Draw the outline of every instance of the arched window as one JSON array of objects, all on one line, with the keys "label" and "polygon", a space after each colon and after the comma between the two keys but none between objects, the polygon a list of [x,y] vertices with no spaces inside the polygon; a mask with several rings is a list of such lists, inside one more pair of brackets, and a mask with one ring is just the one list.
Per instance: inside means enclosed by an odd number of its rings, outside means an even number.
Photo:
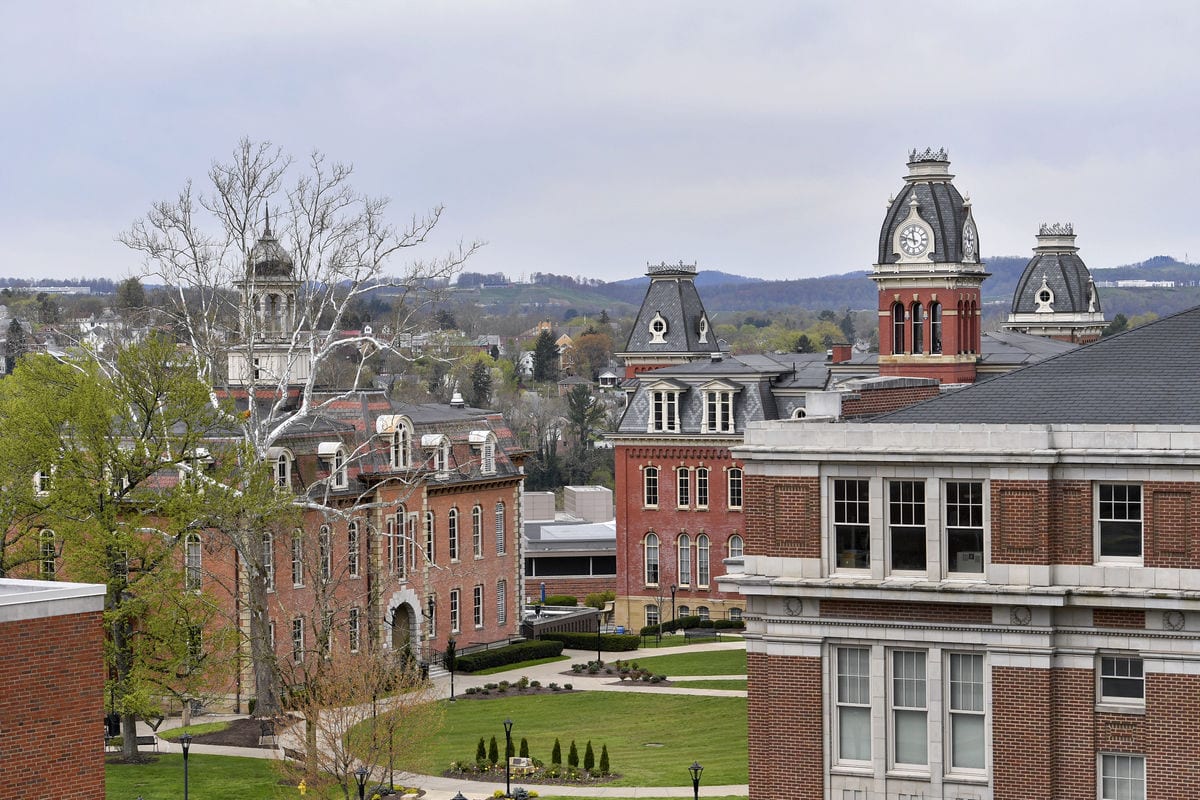
[{"label": "arched window", "polygon": [[496,442],[490,435],[481,448],[481,460],[480,465],[481,473],[487,475],[495,474],[496,469],[496,462],[495,458],[496,450]]},{"label": "arched window", "polygon": [[457,561],[459,558],[459,542],[458,511],[455,507],[449,511],[447,525],[448,525],[449,557],[451,561]]},{"label": "arched window", "polygon": [[659,472],[657,467],[648,466],[644,468],[643,474],[644,480],[644,506],[650,508],[657,508],[658,504],[658,480]]},{"label": "arched window", "polygon": [[56,533],[50,529],[43,529],[39,534],[39,541],[41,561],[39,566],[41,578],[53,579],[56,573],[57,564],[56,543]]},{"label": "arched window", "polygon": [[497,582],[497,592],[496,596],[497,608],[497,623],[500,625],[505,625],[507,621],[507,582],[504,578]]},{"label": "arched window", "polygon": [[475,505],[472,511],[472,533],[473,553],[475,558],[481,558],[483,554],[482,535],[482,509],[480,505]]},{"label": "arched window", "polygon": [[895,354],[903,354],[905,351],[905,319],[904,308],[902,304],[897,302],[892,305],[891,315],[892,327],[892,352]]},{"label": "arched window", "polygon": [[678,584],[681,586],[690,586],[691,582],[691,546],[690,537],[686,534],[681,534],[677,539],[677,568]]},{"label": "arched window", "polygon": [[729,609],[729,619],[732,621],[741,621],[743,617],[743,609],[734,607]]},{"label": "arched window", "polygon": [[709,504],[709,468],[700,467],[696,469],[696,504],[697,508],[707,508]]},{"label": "arched window", "polygon": [[331,529],[329,525],[322,525],[319,532],[319,552],[321,577],[323,581],[330,581],[332,574],[332,552]]},{"label": "arched window", "polygon": [[350,577],[360,577],[360,561],[359,520],[352,520],[348,523],[347,532],[347,570]]},{"label": "arched window", "polygon": [[291,567],[293,587],[302,587],[304,584],[304,542],[302,530],[296,529],[293,533],[291,541]]},{"label": "arched window", "polygon": [[276,485],[280,488],[287,489],[291,487],[291,464],[292,460],[289,454],[285,452],[282,452],[277,456],[275,473]]},{"label": "arched window", "polygon": [[503,502],[498,502],[495,507],[495,523],[496,545],[496,551],[498,555],[506,553],[506,540],[505,506]]},{"label": "arched window", "polygon": [[939,302],[930,303],[929,310],[930,344],[930,350],[931,354],[942,354],[942,307]]},{"label": "arched window", "polygon": [[696,547],[697,551],[697,585],[700,587],[707,587],[710,582],[710,541],[708,535],[702,534],[697,537]]},{"label": "arched window", "polygon": [[957,314],[955,322],[955,326],[957,339],[957,346],[956,351],[959,355],[965,353],[966,342],[965,321],[965,306],[962,300],[959,300],[957,304]]},{"label": "arched window", "polygon": [[696,615],[700,618],[702,622],[708,622],[710,619],[710,609],[706,606],[699,606],[696,610]]},{"label": "arched window", "polygon": [[410,467],[411,441],[411,434],[406,425],[400,423],[392,434],[391,451],[392,468],[403,469]]},{"label": "arched window", "polygon": [[430,564],[436,564],[435,541],[435,516],[433,511],[427,511],[425,515],[425,554],[426,558]]},{"label": "arched window", "polygon": [[645,614],[646,626],[654,626],[660,624],[660,619],[658,606],[653,604],[647,604],[645,607]]},{"label": "arched window", "polygon": [[678,616],[681,618],[689,616],[690,612],[690,607],[686,605],[683,605],[678,607]]},{"label": "arched window", "polygon": [[923,330],[924,312],[921,303],[914,303],[911,308],[912,324],[912,354],[922,354],[924,350]]},{"label": "arched window", "polygon": [[687,467],[680,467],[676,469],[677,477],[677,506],[680,508],[687,508],[690,504],[690,469]]},{"label": "arched window", "polygon": [[728,539],[728,549],[730,558],[739,558],[743,557],[743,550],[744,544],[743,539],[740,535],[734,534]]},{"label": "arched window", "polygon": [[273,533],[267,532],[262,535],[262,570],[266,586],[266,591],[271,592],[275,591],[275,576],[273,542]]},{"label": "arched window", "polygon": [[730,509],[741,509],[743,504],[743,472],[741,468],[734,467],[729,469],[728,474],[728,505]]},{"label": "arched window", "polygon": [[185,541],[185,589],[189,591],[200,591],[202,584],[202,544],[200,535],[196,533],[189,533]]},{"label": "arched window", "polygon": [[644,581],[646,585],[657,586],[659,579],[659,537],[652,532],[647,534],[644,540]]}]

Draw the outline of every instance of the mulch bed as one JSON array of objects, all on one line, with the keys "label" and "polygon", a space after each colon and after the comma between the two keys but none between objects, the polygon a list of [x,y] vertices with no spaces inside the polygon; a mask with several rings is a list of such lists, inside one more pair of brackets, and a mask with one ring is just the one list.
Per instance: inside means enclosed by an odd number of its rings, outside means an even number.
[{"label": "mulch bed", "polygon": [[553,694],[558,695],[576,693],[579,689],[566,689],[560,686],[557,690],[550,689],[545,686],[537,687],[528,687],[521,689],[514,685],[510,685],[506,690],[490,689],[486,695],[480,691],[469,694],[462,691],[456,691],[455,700],[487,700],[518,696],[529,696]]},{"label": "mulch bed", "polygon": [[[262,720],[254,718],[242,718],[231,721],[230,725],[224,730],[211,733],[193,735],[192,742],[198,744],[253,748],[259,748]],[[296,722],[296,717],[282,716],[275,719],[275,731],[277,737],[288,727]]]}]

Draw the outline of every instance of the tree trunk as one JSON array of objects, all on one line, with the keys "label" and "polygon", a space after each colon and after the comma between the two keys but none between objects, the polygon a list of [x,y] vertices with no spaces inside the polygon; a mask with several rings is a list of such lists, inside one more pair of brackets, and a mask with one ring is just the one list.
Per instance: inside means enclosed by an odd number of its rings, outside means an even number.
[{"label": "tree trunk", "polygon": [[318,732],[320,717],[320,710],[311,702],[306,710],[305,741],[305,772],[311,782],[315,785],[319,774],[318,766],[319,762],[319,755],[317,750]]},{"label": "tree trunk", "polygon": [[250,610],[249,633],[255,697],[255,717],[275,717],[281,713],[280,693],[274,654],[270,643],[267,609],[267,588],[265,578],[252,568],[248,577],[248,599]]},{"label": "tree trunk", "polygon": [[[112,622],[112,642],[114,657],[115,680],[116,686],[115,698],[124,698],[127,691],[132,662],[129,624],[119,617]],[[125,760],[133,760],[138,756],[136,725],[136,716],[131,713],[121,713],[122,755]]]}]

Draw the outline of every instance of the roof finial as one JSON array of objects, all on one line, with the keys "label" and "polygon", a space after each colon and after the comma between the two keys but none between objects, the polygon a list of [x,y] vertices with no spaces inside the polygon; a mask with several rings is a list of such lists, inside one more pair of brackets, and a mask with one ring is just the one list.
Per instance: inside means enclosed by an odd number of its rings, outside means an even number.
[{"label": "roof finial", "polygon": [[269,201],[266,201],[265,222],[264,237],[270,237],[271,235]]}]

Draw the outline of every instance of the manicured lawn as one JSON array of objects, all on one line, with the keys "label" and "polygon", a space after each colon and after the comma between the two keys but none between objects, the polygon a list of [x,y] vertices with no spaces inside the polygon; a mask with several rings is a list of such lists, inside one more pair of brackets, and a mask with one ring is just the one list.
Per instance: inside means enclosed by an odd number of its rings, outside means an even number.
[{"label": "manicured lawn", "polygon": [[735,679],[713,679],[711,680],[679,681],[672,682],[672,686],[687,688],[732,690],[747,691],[747,681]]},{"label": "manicured lawn", "polygon": [[710,785],[747,783],[748,778],[746,704],[745,698],[666,695],[637,692],[579,692],[570,694],[515,697],[447,703],[444,725],[423,764],[396,764],[399,769],[438,775],[453,761],[473,761],[480,736],[487,742],[495,735],[502,754],[504,746],[503,720],[512,718],[514,749],[519,749],[521,737],[528,738],[531,756],[549,763],[555,737],[560,740],[564,764],[572,738],[576,741],[581,757],[589,738],[599,759],[600,747],[607,744],[612,771],[622,775],[612,786],[690,786],[686,766],[697,760],[705,767],[704,782]]},{"label": "manicured lawn", "polygon": [[185,733],[194,736],[222,731],[229,727],[229,721],[196,724],[184,727],[170,729],[159,734],[160,738],[173,741],[177,739]]},{"label": "manicured lawn", "polygon": [[563,655],[551,657],[526,661],[489,668],[472,673],[459,673],[459,674],[482,675],[496,674],[543,664],[569,660],[569,656]]},{"label": "manicured lawn", "polygon": [[[194,754],[189,756],[189,800],[271,800],[275,798],[298,796],[296,789],[279,785],[280,776],[270,760]],[[110,763],[106,765],[106,797],[110,800],[133,800],[140,797],[144,800],[178,800],[183,795],[183,762],[180,754],[164,754],[152,763],[132,765]]]},{"label": "manicured lawn", "polygon": [[744,649],[730,650],[688,652],[662,656],[644,657],[628,660],[636,661],[639,666],[656,674],[665,674],[669,676],[711,675],[746,675],[746,653]]}]

